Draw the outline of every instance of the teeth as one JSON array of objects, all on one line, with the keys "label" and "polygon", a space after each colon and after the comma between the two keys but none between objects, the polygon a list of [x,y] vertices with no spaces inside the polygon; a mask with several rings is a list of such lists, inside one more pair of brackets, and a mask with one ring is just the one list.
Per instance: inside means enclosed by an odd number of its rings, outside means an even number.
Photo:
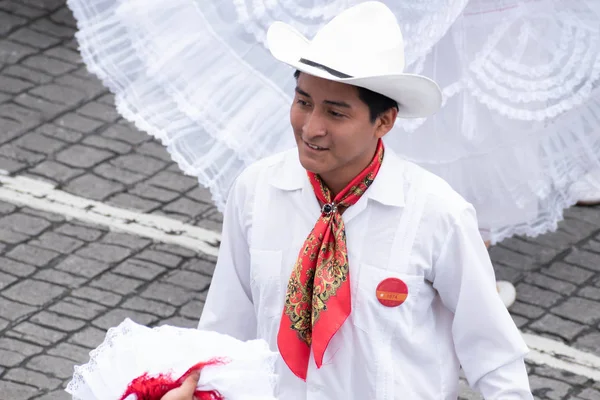
[{"label": "teeth", "polygon": [[321,150],[324,148],[321,148],[321,147],[310,144],[307,143],[308,146],[313,149],[317,150]]}]

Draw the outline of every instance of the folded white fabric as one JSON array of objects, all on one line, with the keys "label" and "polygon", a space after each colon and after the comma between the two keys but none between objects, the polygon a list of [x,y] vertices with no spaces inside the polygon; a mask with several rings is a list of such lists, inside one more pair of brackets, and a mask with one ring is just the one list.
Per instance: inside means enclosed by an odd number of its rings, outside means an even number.
[{"label": "folded white fabric", "polygon": [[[275,400],[274,393],[276,382],[274,367],[277,354],[271,351],[264,340],[255,340],[244,342],[228,336],[214,332],[168,326],[149,328],[127,319],[119,325],[108,330],[105,340],[100,346],[90,352],[90,359],[87,364],[75,367],[73,377],[65,390],[76,400],[117,400],[122,399],[130,384],[136,379],[147,373],[147,377],[165,377],[177,380],[196,364],[218,360],[220,363],[210,364],[202,368],[199,382],[197,387],[199,391],[216,391],[226,400]],[[126,400],[135,400],[138,396],[130,395]]]}]

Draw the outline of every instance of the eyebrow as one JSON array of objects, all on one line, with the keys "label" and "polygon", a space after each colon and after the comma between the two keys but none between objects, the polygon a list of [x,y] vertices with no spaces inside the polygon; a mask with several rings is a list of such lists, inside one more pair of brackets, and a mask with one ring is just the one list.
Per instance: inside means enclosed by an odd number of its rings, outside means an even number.
[{"label": "eyebrow", "polygon": [[[323,103],[340,107],[347,108],[352,108],[350,104],[347,103],[342,101],[324,100]],[[310,94],[307,93],[298,87],[295,88],[296,93],[308,98],[311,98]]]}]

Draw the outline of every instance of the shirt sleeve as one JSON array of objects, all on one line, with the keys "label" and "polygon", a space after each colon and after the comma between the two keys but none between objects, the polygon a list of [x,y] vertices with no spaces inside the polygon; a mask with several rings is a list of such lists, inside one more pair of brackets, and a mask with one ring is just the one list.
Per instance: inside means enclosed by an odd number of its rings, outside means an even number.
[{"label": "shirt sleeve", "polygon": [[197,329],[214,331],[232,336],[240,340],[256,339],[256,317],[250,289],[250,262],[249,249],[247,237],[248,231],[246,221],[250,218],[243,210],[249,206],[243,186],[238,181],[231,190],[224,213],[221,242],[216,266],[201,317]]},{"label": "shirt sleeve", "polygon": [[469,383],[473,387],[481,391],[486,400],[500,399],[505,400],[533,399],[530,389],[526,370],[524,366],[524,357],[528,350],[522,337],[497,292],[495,276],[489,255],[479,234],[475,210],[469,204],[455,219],[434,265],[434,273],[433,286],[438,292],[444,305],[454,313],[452,332],[456,353]]},{"label": "shirt sleeve", "polygon": [[492,400],[533,399],[530,389],[526,367],[523,358],[519,358],[511,363],[504,365],[500,368],[487,374],[474,385],[474,388],[482,394],[486,400]]}]

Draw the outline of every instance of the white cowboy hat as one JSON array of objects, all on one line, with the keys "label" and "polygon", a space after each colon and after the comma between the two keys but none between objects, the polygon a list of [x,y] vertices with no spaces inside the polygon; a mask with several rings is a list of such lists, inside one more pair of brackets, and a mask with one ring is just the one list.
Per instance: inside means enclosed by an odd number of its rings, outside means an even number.
[{"label": "white cowboy hat", "polygon": [[350,8],[341,13],[320,29],[311,41],[291,26],[282,22],[276,22],[271,25],[267,33],[267,43],[270,51],[275,58],[304,73],[326,79],[362,87],[384,95],[398,102],[399,108],[399,117],[405,118],[426,117],[432,115],[440,108],[442,96],[438,85],[430,79],[423,76],[404,73],[404,43],[403,36],[396,18],[389,8],[382,3],[375,1],[368,1]]}]

